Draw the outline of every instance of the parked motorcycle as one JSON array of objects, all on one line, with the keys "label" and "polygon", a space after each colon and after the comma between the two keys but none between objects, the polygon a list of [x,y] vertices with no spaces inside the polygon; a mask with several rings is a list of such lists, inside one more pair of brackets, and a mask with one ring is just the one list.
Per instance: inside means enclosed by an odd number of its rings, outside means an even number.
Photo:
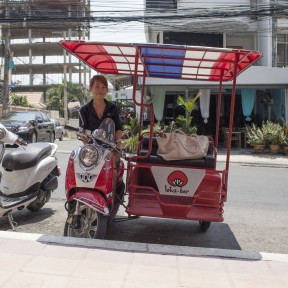
[{"label": "parked motorcycle", "polygon": [[[57,145],[53,143],[34,143],[28,144],[24,142],[15,134],[9,131],[0,123],[0,164],[2,160],[0,171],[0,217],[7,216],[12,229],[15,230],[18,224],[13,220],[13,213],[26,208],[32,212],[38,211],[49,201],[52,191],[58,187],[58,181],[57,177],[60,176],[60,170],[58,166],[56,156]],[[4,155],[6,144],[17,145],[18,147]]]},{"label": "parked motorcycle", "polygon": [[123,200],[125,188],[123,180],[124,167],[124,163],[121,159],[117,174],[117,186],[115,198],[113,203],[112,183],[113,165],[113,153],[120,153],[117,149],[114,141],[115,133],[115,125],[112,119],[106,117],[102,122],[97,130],[93,131],[91,134],[81,128],[76,128],[65,125],[65,129],[76,132],[78,140],[88,140],[88,144],[84,144],[72,151],[68,163],[66,174],[65,188],[67,201],[65,205],[68,215],[65,225],[64,232],[64,236],[103,239],[105,236],[107,227],[114,219]]}]

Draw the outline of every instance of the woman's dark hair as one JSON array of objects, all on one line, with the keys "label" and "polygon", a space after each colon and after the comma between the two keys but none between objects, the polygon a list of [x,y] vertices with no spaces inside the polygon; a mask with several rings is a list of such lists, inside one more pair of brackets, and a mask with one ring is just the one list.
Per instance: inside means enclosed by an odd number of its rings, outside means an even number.
[{"label": "woman's dark hair", "polygon": [[102,75],[96,75],[92,77],[90,81],[90,90],[91,90],[95,82],[97,82],[97,81],[104,85],[108,90],[108,82],[106,78]]}]

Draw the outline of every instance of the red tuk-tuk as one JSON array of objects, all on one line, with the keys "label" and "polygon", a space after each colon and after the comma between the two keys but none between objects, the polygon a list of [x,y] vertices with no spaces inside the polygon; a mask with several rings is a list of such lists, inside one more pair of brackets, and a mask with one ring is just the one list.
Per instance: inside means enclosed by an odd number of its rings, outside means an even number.
[{"label": "red tuk-tuk", "polygon": [[[217,104],[217,111],[215,139],[210,138],[210,146],[208,154],[200,159],[194,159],[167,161],[157,154],[158,148],[156,138],[157,134],[153,132],[153,121],[150,122],[150,129],[148,134],[142,134],[140,125],[138,149],[137,154],[127,158],[126,194],[128,194],[128,202],[126,209],[127,215],[193,220],[199,221],[200,229],[205,232],[209,227],[211,222],[223,222],[223,204],[227,200],[228,178],[236,87],[236,79],[239,74],[249,67],[262,56],[259,52],[240,49],[233,49],[155,44],[103,43],[79,41],[61,41],[60,45],[93,69],[102,74],[127,75],[133,77],[133,102],[140,107],[139,123],[143,123],[143,110],[150,109],[152,119],[154,119],[153,107],[144,100],[146,78],[166,78],[169,85],[169,80],[174,79],[193,81],[203,81],[202,87],[207,82],[216,82],[219,86]],[[217,170],[216,166],[220,121],[220,113],[222,89],[223,82],[228,82],[232,89],[227,147],[226,164],[224,170]],[[136,99],[136,91],[141,79],[142,95],[140,101]]]}]

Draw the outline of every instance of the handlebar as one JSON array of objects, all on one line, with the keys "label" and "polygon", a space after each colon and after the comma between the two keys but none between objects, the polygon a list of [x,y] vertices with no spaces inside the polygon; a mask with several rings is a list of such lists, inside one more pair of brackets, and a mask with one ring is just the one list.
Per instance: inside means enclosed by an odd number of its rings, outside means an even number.
[{"label": "handlebar", "polygon": [[64,125],[64,129],[70,130],[71,131],[76,132],[77,138],[79,140],[86,144],[90,143],[94,143],[92,142],[95,141],[99,144],[116,152],[120,154],[121,157],[125,159],[126,158],[122,152],[117,148],[115,143],[109,143],[101,139],[92,137],[87,133],[85,133],[85,130],[79,127],[80,128],[76,128],[72,126],[68,125]]},{"label": "handlebar", "polygon": [[64,125],[64,129],[70,130],[75,132],[79,132],[79,128],[76,128],[72,126],[68,125]]}]

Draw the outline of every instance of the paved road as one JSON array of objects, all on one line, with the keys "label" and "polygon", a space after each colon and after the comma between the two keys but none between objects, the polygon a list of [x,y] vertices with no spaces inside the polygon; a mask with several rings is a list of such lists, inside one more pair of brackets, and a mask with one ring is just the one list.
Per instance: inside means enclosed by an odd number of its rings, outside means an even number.
[{"label": "paved road", "polygon": [[[159,219],[144,217],[134,220],[119,222],[110,226],[107,235],[107,239],[114,240],[175,245],[242,250],[265,252],[284,253],[288,254],[288,226],[287,221],[288,217],[287,204],[288,206],[287,168],[281,166],[259,167],[252,165],[232,163],[230,171],[228,200],[224,207],[225,211],[224,215],[225,219],[223,223],[213,223],[206,233],[199,233],[197,222],[166,219]],[[57,193],[53,193],[51,201],[37,214],[24,210],[16,214],[14,218],[19,223],[18,232],[24,232],[39,233],[57,235],[63,235],[64,224],[66,217],[66,212],[64,208],[64,181],[65,169],[70,151],[78,145],[80,141],[55,141],[59,144],[58,157],[62,167],[62,175]],[[7,219],[3,218],[0,222],[1,230],[10,230]],[[119,215],[124,215],[123,208]]]}]

